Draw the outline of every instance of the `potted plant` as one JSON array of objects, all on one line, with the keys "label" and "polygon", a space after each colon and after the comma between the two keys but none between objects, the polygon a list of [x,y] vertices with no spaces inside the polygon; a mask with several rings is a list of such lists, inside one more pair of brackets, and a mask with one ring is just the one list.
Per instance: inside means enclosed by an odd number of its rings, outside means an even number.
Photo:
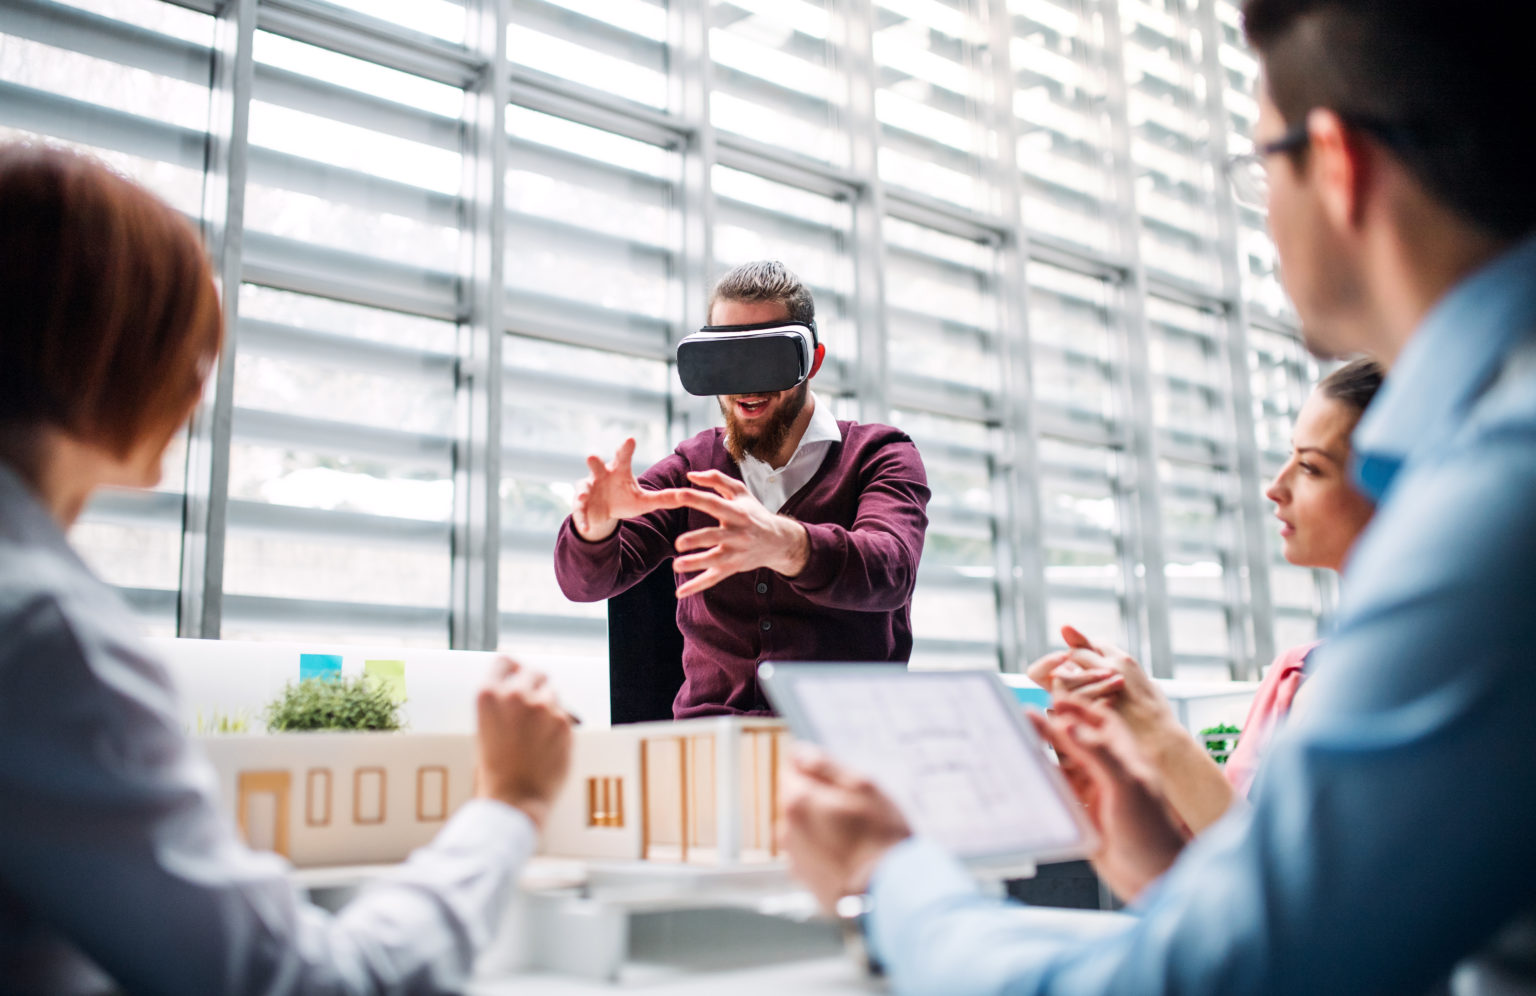
[{"label": "potted plant", "polygon": [[367,674],[355,677],[312,678],[286,684],[281,694],[266,707],[264,713],[268,732],[308,732],[324,730],[342,730],[387,732],[401,729],[400,708],[404,700],[396,698],[386,684]]},{"label": "potted plant", "polygon": [[1219,765],[1225,765],[1236,745],[1237,735],[1241,732],[1239,727],[1228,724],[1222,724],[1201,729],[1200,738],[1213,759]]}]

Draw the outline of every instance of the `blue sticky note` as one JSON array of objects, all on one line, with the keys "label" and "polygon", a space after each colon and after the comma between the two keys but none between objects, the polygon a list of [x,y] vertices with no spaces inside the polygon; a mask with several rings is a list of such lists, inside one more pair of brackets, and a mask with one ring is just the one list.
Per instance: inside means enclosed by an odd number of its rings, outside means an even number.
[{"label": "blue sticky note", "polygon": [[340,677],[342,665],[342,655],[305,653],[300,655],[300,670],[299,677],[301,682],[312,678],[335,679]]},{"label": "blue sticky note", "polygon": [[1036,687],[1032,688],[1028,687],[1012,686],[1011,690],[1019,704],[1028,706],[1032,705],[1043,710],[1048,708],[1051,704],[1051,696],[1048,690]]}]

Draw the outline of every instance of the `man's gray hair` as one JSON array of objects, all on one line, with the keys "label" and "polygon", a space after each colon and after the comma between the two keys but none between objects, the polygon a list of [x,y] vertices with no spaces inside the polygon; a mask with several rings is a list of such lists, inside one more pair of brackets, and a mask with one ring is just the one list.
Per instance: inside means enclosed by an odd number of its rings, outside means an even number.
[{"label": "man's gray hair", "polygon": [[774,260],[760,260],[741,264],[724,274],[715,285],[710,297],[708,313],[712,316],[715,303],[721,300],[744,302],[773,301],[784,305],[789,320],[810,323],[814,322],[815,308],[811,292],[802,281],[781,262]]}]

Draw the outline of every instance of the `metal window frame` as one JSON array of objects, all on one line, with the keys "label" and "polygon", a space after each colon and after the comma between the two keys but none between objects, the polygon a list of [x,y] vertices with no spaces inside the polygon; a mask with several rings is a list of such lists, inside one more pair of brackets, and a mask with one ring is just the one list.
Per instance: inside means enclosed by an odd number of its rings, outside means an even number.
[{"label": "metal window frame", "polygon": [[256,21],[256,0],[228,0],[217,13],[211,77],[203,229],[221,288],[226,337],[211,382],[190,421],[184,499],[180,590],[178,595],[177,634],[182,637],[215,639],[220,636],[224,606],[223,582],[228,508],[229,464],[234,408],[234,378],[239,336],[239,297],[244,259],[244,212],[248,158],[249,113],[254,76],[253,44]]},{"label": "metal window frame", "polygon": [[449,646],[460,649],[493,650],[500,644],[499,580],[501,531],[500,513],[502,464],[504,288],[506,236],[505,178],[509,148],[505,128],[511,78],[501,69],[506,57],[508,4],[494,3],[467,4],[466,40],[477,59],[478,73],[466,90],[463,159],[464,224],[461,231],[459,270],[464,318],[458,329],[458,361],[455,396],[457,421],[453,471],[455,510],[452,536]]}]

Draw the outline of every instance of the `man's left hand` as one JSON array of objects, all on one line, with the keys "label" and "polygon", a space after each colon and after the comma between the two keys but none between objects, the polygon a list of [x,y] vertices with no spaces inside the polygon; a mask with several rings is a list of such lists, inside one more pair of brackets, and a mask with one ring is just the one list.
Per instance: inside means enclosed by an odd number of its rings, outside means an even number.
[{"label": "man's left hand", "polygon": [[795,577],[804,569],[809,553],[809,538],[803,525],[793,519],[769,512],[748,490],[745,484],[716,470],[687,473],[690,481],[719,493],[682,489],[674,499],[677,505],[693,508],[717,519],[720,525],[690,531],[679,536],[674,545],[680,556],[674,559],[674,570],[679,573],[701,572],[676,589],[679,598],[702,592],[734,574],[765,567],[787,577]]},{"label": "man's left hand", "polygon": [[892,847],[911,836],[911,828],[893,802],[871,782],[844,769],[813,748],[802,746],[794,756],[784,779],[785,794],[783,840],[792,875],[810,888],[825,912],[833,915],[839,898],[864,892],[877,864]]}]

